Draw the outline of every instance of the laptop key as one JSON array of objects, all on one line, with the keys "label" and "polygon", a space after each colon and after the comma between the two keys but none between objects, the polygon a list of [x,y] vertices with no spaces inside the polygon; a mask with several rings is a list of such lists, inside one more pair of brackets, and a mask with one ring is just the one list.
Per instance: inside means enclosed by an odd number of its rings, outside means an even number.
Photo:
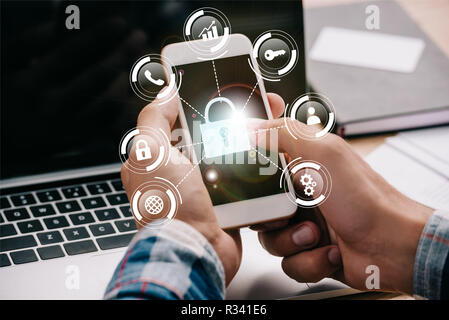
[{"label": "laptop key", "polygon": [[92,252],[99,251],[92,240],[83,240],[85,241],[73,242],[64,244],[64,247],[68,255],[75,255]]},{"label": "laptop key", "polygon": [[128,203],[128,199],[126,193],[117,193],[119,194],[107,195],[106,197],[108,201],[111,205],[117,205],[124,204]]},{"label": "laptop key", "polygon": [[112,181],[111,182],[111,183],[113,187],[115,190],[116,191],[124,191],[124,188],[121,180],[114,180]]},{"label": "laptop key", "polygon": [[38,248],[37,250],[39,255],[42,260],[47,260],[62,257],[66,256],[65,255],[62,249],[59,245],[53,245],[55,246],[50,246]]},{"label": "laptop key", "polygon": [[86,196],[87,194],[85,190],[82,186],[72,186],[74,187],[62,188],[62,191],[65,197],[68,199],[76,198]]},{"label": "laptop key", "polygon": [[131,209],[129,205],[125,205],[127,206],[122,206],[120,207],[120,211],[121,211],[124,217],[132,217],[133,215]]},{"label": "laptop key", "polygon": [[48,232],[38,233],[37,236],[41,244],[44,245],[62,242],[64,241],[59,231],[52,231]]},{"label": "laptop key", "polygon": [[0,213],[0,223],[3,223],[5,221]]},{"label": "laptop key", "polygon": [[70,201],[56,203],[56,205],[60,213],[64,213],[71,212],[79,211],[82,209],[76,200],[72,200]]},{"label": "laptop key", "polygon": [[116,226],[120,232],[125,232],[137,230],[136,225],[134,219],[127,219],[129,220],[124,220],[116,221],[114,222]]},{"label": "laptop key", "polygon": [[115,232],[111,224],[109,223],[103,223],[101,224],[89,225],[89,227],[94,236],[101,236],[115,233]]},{"label": "laptop key", "polygon": [[10,254],[11,258],[15,264],[21,264],[33,262],[38,261],[38,259],[33,249],[29,249],[27,250],[11,252]]},{"label": "laptop key", "polygon": [[5,210],[4,212],[5,216],[8,221],[14,221],[26,219],[30,218],[30,216],[26,208],[16,208],[18,209]]},{"label": "laptop key", "polygon": [[16,230],[13,224],[3,224],[5,225],[0,225],[0,237],[5,237],[18,234],[17,233]]},{"label": "laptop key", "polygon": [[13,250],[17,250],[37,246],[37,243],[35,239],[32,235],[28,235],[24,236],[18,237],[4,239],[0,239],[0,252],[4,252]]},{"label": "laptop key", "polygon": [[40,217],[45,216],[52,215],[56,214],[56,212],[52,205],[48,204],[44,205],[41,205],[29,207],[34,217]]},{"label": "laptop key", "polygon": [[6,209],[11,207],[11,206],[10,202],[7,197],[1,197],[0,200],[0,208],[2,209]]},{"label": "laptop key", "polygon": [[11,264],[11,263],[7,255],[8,254],[0,254],[0,267],[4,267],[12,265]]},{"label": "laptop key", "polygon": [[92,197],[94,198],[90,198],[82,199],[82,202],[86,210],[87,209],[91,209],[105,207],[106,205],[106,204],[102,197]]},{"label": "laptop key", "polygon": [[63,231],[68,241],[78,240],[90,237],[85,227],[76,227],[78,228],[64,229]]},{"label": "laptop key", "polygon": [[36,201],[34,197],[31,193],[27,193],[29,194],[24,194],[15,196],[11,196],[11,199],[14,205],[16,206],[20,206],[34,204],[36,203]]},{"label": "laptop key", "polygon": [[95,213],[98,219],[98,220],[103,221],[115,219],[119,219],[120,217],[116,209],[112,208],[109,209],[95,210]]},{"label": "laptop key", "polygon": [[95,222],[95,221],[91,213],[87,212],[81,212],[83,213],[71,214],[69,216],[70,219],[74,225],[78,225]]},{"label": "laptop key", "polygon": [[102,250],[106,250],[128,246],[129,243],[135,234],[136,233],[131,233],[133,234],[125,234],[121,235],[104,237],[96,239],[97,242],[99,246]]},{"label": "laptop key", "polygon": [[56,217],[48,218],[44,219],[44,222],[48,229],[53,229],[65,227],[69,226],[69,224],[67,220],[64,216],[58,216]]},{"label": "laptop key", "polygon": [[87,185],[87,187],[90,193],[93,195],[108,193],[112,192],[112,191],[108,185],[107,183],[99,183],[95,184]]},{"label": "laptop key", "polygon": [[44,202],[57,201],[62,199],[62,198],[60,194],[57,190],[51,190],[47,191],[37,192],[36,194],[40,202]]},{"label": "laptop key", "polygon": [[43,227],[40,221],[38,220],[28,220],[30,221],[21,222],[17,224],[19,229],[22,233],[28,233],[32,232],[41,231],[43,230]]}]

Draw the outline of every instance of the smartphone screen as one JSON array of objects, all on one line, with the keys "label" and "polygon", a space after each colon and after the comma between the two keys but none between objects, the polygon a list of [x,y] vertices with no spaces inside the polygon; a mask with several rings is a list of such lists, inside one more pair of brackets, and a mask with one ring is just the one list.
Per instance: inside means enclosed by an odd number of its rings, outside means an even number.
[{"label": "smartphone screen", "polygon": [[[204,147],[201,143],[200,124],[205,122],[204,118],[197,113],[204,115],[207,103],[214,98],[221,96],[230,99],[237,110],[243,110],[244,118],[258,118],[267,119],[267,115],[255,75],[248,63],[249,54],[219,59],[213,61],[202,61],[190,64],[176,66],[178,71],[183,73],[182,84],[179,92],[193,144],[193,148],[198,160],[204,157]],[[281,163],[277,153],[260,149],[256,151],[252,150],[225,155],[212,159],[203,158],[199,166],[214,205],[218,205],[282,193],[283,189],[279,187],[280,172]],[[224,104],[214,105],[210,108],[209,116],[210,122],[228,119],[232,116],[232,108]],[[277,166],[269,162],[274,162]]]}]

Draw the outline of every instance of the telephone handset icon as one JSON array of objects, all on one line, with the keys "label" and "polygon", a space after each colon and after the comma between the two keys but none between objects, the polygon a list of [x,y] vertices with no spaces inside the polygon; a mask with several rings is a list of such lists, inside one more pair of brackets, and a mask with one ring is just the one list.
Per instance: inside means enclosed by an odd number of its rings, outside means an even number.
[{"label": "telephone handset icon", "polygon": [[149,81],[154,84],[158,86],[162,86],[164,84],[164,80],[160,79],[153,79],[150,71],[148,70],[147,69],[144,73],[144,74],[148,81]]}]

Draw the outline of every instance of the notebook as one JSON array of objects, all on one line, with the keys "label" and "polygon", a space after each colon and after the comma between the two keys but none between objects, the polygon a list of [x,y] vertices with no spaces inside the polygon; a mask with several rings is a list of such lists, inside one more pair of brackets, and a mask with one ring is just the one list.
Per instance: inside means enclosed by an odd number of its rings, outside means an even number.
[{"label": "notebook", "polygon": [[367,2],[329,7],[312,8],[305,11],[307,66],[308,80],[313,90],[324,94],[333,102],[337,116],[337,133],[343,136],[378,133],[445,124],[449,123],[449,59],[427,36],[395,1],[376,1],[368,3],[377,5],[380,10],[380,30],[366,30],[365,23],[367,16],[365,12]]}]

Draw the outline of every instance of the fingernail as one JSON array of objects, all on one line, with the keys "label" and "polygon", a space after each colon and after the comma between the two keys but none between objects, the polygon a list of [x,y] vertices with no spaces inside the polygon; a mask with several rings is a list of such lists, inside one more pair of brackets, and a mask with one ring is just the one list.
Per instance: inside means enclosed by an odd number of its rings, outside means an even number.
[{"label": "fingernail", "polygon": [[336,266],[341,264],[341,255],[339,249],[336,247],[332,247],[328,252],[328,258],[331,264]]},{"label": "fingernail", "polygon": [[302,247],[310,245],[315,241],[315,236],[313,232],[309,226],[305,225],[300,227],[292,234],[292,239],[293,243],[300,247]]}]

